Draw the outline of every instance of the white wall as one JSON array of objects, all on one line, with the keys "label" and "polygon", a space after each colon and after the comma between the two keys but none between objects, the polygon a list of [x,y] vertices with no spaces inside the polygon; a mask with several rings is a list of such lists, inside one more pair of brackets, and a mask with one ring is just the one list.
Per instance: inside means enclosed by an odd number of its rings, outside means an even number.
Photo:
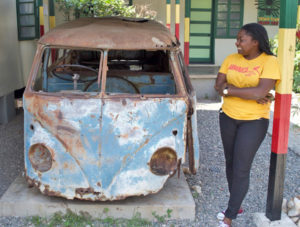
[{"label": "white wall", "polygon": [[16,1],[8,0],[1,0],[0,3],[0,65],[1,72],[0,75],[0,96],[2,96],[21,88],[26,86],[36,49],[36,44],[37,40],[23,41],[18,41],[17,13],[16,15]]},{"label": "white wall", "polygon": [[221,65],[223,61],[226,57],[227,56],[232,53],[236,53],[237,52],[235,44],[236,39],[215,39],[215,65]]},{"label": "white wall", "polygon": [[255,1],[253,0],[244,0],[244,9],[243,24],[251,23],[256,22],[257,22],[257,10],[255,5]]},{"label": "white wall", "polygon": [[22,75],[24,82],[24,86],[26,86],[29,76],[32,65],[36,50],[37,44],[37,40],[33,40],[31,41],[20,41],[19,44],[19,48],[21,60],[22,70]]},{"label": "white wall", "polygon": [[1,0],[0,3],[0,66],[0,97],[6,95],[14,90],[22,88],[25,84],[22,75],[22,67],[19,46],[17,30],[16,6],[16,2],[11,0]]}]

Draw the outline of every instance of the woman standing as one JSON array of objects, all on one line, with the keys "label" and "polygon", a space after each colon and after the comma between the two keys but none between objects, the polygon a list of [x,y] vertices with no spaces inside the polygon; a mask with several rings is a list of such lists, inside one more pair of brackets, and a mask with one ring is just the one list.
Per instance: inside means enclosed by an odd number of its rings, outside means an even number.
[{"label": "woman standing", "polygon": [[271,51],[268,36],[265,29],[262,25],[255,23],[243,25],[237,36],[236,46],[239,53],[230,55],[225,59],[219,71],[215,84],[215,88],[223,98],[223,104],[219,116],[220,128],[226,163],[226,174],[230,196],[227,208],[224,212],[218,214],[220,221],[220,227],[230,227],[232,220],[236,218],[238,213],[242,212],[241,206],[242,202],[245,197],[249,187],[249,181],[251,165],[255,155],[266,134],[269,122],[270,100],[273,96],[269,92],[280,78],[280,71],[278,61]]}]

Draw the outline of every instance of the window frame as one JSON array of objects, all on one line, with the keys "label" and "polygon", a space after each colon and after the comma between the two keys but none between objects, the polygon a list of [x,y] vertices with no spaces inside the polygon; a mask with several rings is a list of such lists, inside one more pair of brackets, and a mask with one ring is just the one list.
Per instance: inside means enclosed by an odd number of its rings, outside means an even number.
[{"label": "window frame", "polygon": [[[97,48],[86,48],[62,46],[48,45],[44,45],[39,48],[39,45],[37,51],[40,55],[35,57],[35,59],[37,59],[38,64],[35,66],[37,67],[33,74],[32,78],[29,83],[31,92],[37,94],[46,94],[52,96],[60,96],[63,94],[67,96],[72,94],[84,96],[85,95],[89,95],[93,96],[97,95],[101,93],[101,87],[99,92],[89,92],[85,91],[81,92],[68,94],[69,93],[47,91],[49,90],[48,89],[44,89],[44,85],[48,87],[48,82],[45,81],[45,78],[44,71],[47,71],[50,67],[49,68],[49,63],[53,64],[51,58],[51,51],[55,49],[56,50],[85,50],[96,51],[100,52],[102,57],[100,57],[99,62],[99,71],[97,77],[97,83],[102,80],[103,72],[103,68],[104,54],[105,50]],[[35,86],[38,81],[39,77],[39,71],[41,68],[41,73],[40,77],[42,80],[42,89],[40,90],[35,89]],[[49,53],[47,54],[47,50],[49,50]]]},{"label": "window frame", "polygon": [[[244,0],[240,0],[240,10],[238,11],[231,11],[231,6],[234,5],[238,5],[237,3],[233,3],[232,0],[227,0],[227,3],[220,3],[220,0],[218,0],[216,1],[215,20],[215,27],[214,25],[215,38],[219,38],[228,39],[236,38],[236,35],[230,35],[230,31],[232,22],[240,21],[239,22],[239,28],[242,27],[243,23],[244,9]],[[240,13],[240,18],[238,19],[230,19],[232,13],[235,13],[238,12]],[[226,19],[218,19],[218,13],[223,13],[227,13],[227,15]],[[218,35],[218,29],[222,29],[220,28],[226,29],[226,34],[224,35]],[[227,10],[225,11],[220,11],[218,10],[220,5],[227,5]],[[225,21],[227,27],[218,27],[218,22],[221,21]]]},{"label": "window frame", "polygon": [[[37,39],[40,37],[39,30],[39,15],[38,4],[37,0],[16,0],[17,19],[18,35],[18,39],[19,41],[28,40],[32,40]],[[28,16],[33,15],[34,17],[34,25],[21,25],[20,19],[22,15],[23,16],[25,15],[25,16],[28,15]],[[35,35],[33,36],[23,36],[21,33],[21,29],[24,27],[34,27],[35,33]],[[23,4],[33,4],[33,13],[21,13],[20,10],[20,6]]]}]

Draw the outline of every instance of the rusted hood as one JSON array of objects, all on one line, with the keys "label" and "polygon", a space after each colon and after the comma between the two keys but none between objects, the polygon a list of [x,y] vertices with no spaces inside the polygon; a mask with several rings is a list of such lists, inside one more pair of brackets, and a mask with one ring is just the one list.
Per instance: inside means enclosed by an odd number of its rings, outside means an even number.
[{"label": "rusted hood", "polygon": [[67,43],[69,47],[113,49],[129,49],[133,50],[138,49],[168,49],[173,47],[177,47],[178,44],[176,39],[164,25],[152,20],[144,20],[136,21],[139,19],[115,17],[104,17],[102,18],[83,18],[63,24],[50,31],[39,40],[39,43],[49,45],[66,46]]}]

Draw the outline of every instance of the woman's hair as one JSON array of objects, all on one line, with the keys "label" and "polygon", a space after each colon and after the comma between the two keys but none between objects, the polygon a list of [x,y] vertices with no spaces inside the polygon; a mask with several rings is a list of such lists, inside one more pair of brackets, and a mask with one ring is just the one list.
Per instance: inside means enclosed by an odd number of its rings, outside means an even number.
[{"label": "woman's hair", "polygon": [[250,23],[245,25],[240,29],[243,30],[255,40],[257,40],[259,44],[259,50],[269,55],[274,55],[270,49],[270,47],[268,35],[266,29],[261,25],[257,23]]}]

